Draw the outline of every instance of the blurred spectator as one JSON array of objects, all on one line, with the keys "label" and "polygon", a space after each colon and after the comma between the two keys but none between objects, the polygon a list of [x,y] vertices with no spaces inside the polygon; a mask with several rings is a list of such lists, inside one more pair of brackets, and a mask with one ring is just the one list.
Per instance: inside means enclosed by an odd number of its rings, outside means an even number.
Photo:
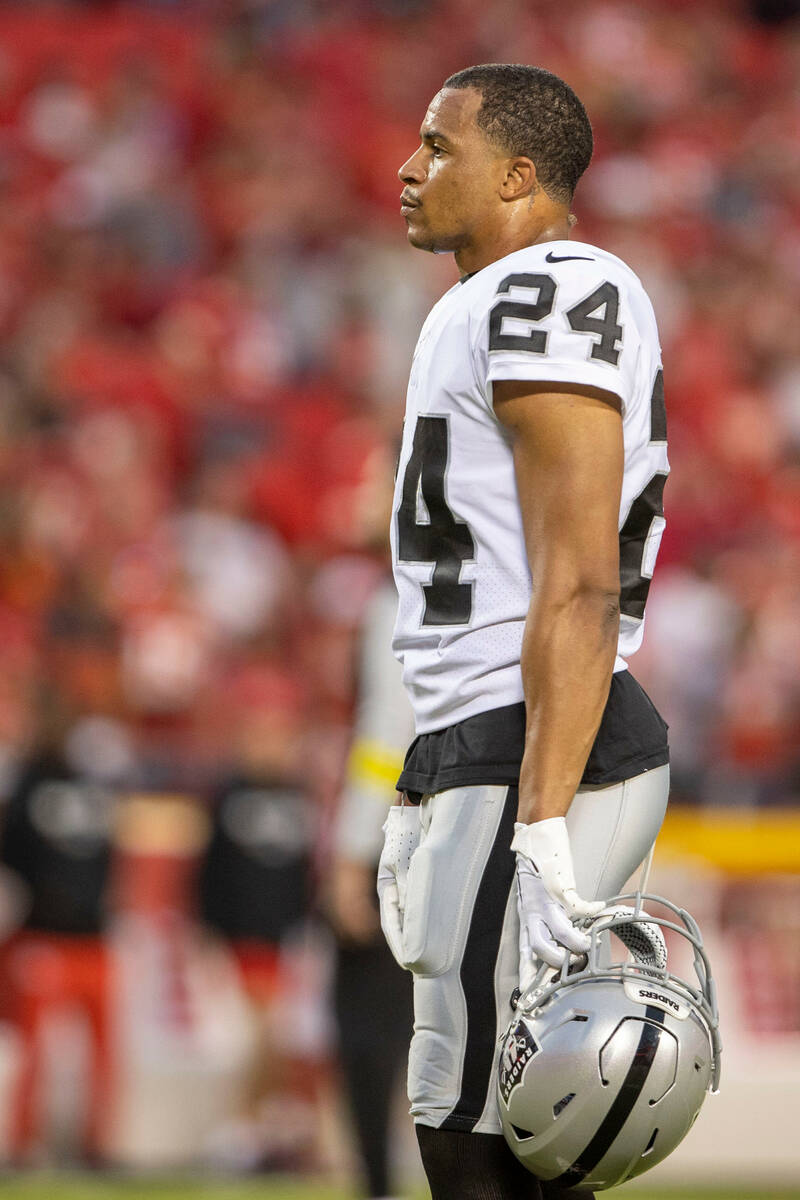
[{"label": "blurred spectator", "polygon": [[377,867],[383,845],[383,826],[396,795],[395,784],[414,733],[413,713],[403,685],[400,666],[390,651],[396,608],[396,592],[389,570],[387,529],[392,503],[391,471],[386,453],[376,450],[367,464],[353,509],[361,545],[381,558],[384,568],[362,613],[356,672],[356,707],[348,759],[324,870],[328,914],[337,940],[333,995],[341,1068],[352,1112],[363,1180],[368,1196],[388,1200],[392,1171],[391,1111],[405,1067],[413,1018],[410,979],[397,965],[381,932],[376,887]]},{"label": "blurred spectator", "polygon": [[[310,911],[310,863],[314,828],[302,760],[305,696],[292,677],[271,667],[251,667],[232,683],[227,692],[229,749],[227,767],[214,792],[211,836],[200,865],[199,902],[201,920],[231,947],[252,1007],[259,1036],[242,1089],[240,1112],[212,1136],[212,1150],[218,1165],[250,1169],[278,1169],[307,1164],[314,1141],[311,1106],[316,1098],[313,1086],[298,1086],[306,1072],[300,1040],[282,1037],[278,1027],[280,1006],[292,972],[287,957]],[[310,1106],[304,1114],[297,1113],[302,1099]]]},{"label": "blurred spectator", "polygon": [[111,988],[112,970],[109,950],[101,936],[106,930],[108,877],[116,799],[133,760],[123,733],[107,718],[71,712],[57,693],[42,697],[39,738],[20,772],[3,814],[0,859],[21,886],[24,916],[20,928],[2,947],[3,1011],[20,1036],[21,1061],[15,1089],[10,1146],[13,1162],[23,1163],[44,1150],[43,1084],[50,1066],[46,1046],[47,1027],[59,1017],[79,1015],[88,1032],[89,1061],[81,1152],[90,1160],[99,1158],[104,1149],[112,1095]]},{"label": "blurred spectator", "polygon": [[380,926],[375,882],[389,805],[396,799],[395,784],[414,733],[413,715],[402,684],[400,668],[390,652],[396,605],[393,581],[389,578],[375,590],[366,614],[359,656],[358,710],[343,791],[336,820],[328,882],[329,912],[338,943],[334,987],[334,1007],[339,1036],[340,1060],[353,1115],[364,1180],[369,1197],[388,1198],[390,1190],[390,1116],[399,1081],[404,1077],[408,1042],[413,1021],[410,979],[397,965],[386,944]]},{"label": "blurred spectator", "polygon": [[251,942],[267,963],[276,955],[281,943],[307,916],[310,905],[310,867],[313,825],[302,761],[305,696],[291,676],[268,667],[250,667],[227,691],[229,750],[226,767],[217,784],[212,806],[212,835],[204,856],[200,876],[200,912],[206,924],[241,947],[245,960]]}]

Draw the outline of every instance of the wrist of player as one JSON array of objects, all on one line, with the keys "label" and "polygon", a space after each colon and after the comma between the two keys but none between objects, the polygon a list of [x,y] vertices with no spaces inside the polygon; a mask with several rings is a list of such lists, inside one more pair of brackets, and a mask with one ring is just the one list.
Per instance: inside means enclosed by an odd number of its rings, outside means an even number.
[{"label": "wrist of player", "polygon": [[525,991],[535,973],[537,959],[557,968],[561,966],[568,954],[586,954],[590,945],[588,935],[576,927],[574,922],[582,918],[596,915],[604,906],[603,901],[585,901],[577,894],[569,838],[564,817],[555,817],[528,824],[517,822],[512,846],[517,858],[517,885],[520,928],[520,986]]},{"label": "wrist of player", "polygon": [[535,875],[539,877],[551,898],[563,907],[572,921],[595,915],[604,907],[604,901],[586,901],[579,896],[576,887],[572,855],[565,816],[557,816],[529,823],[516,822],[511,849],[528,864]]},{"label": "wrist of player", "polygon": [[517,819],[518,823],[534,825],[541,821],[558,817],[565,817],[575,793],[575,787],[569,782],[549,780],[543,786],[540,771],[533,760],[523,756],[520,775]]}]

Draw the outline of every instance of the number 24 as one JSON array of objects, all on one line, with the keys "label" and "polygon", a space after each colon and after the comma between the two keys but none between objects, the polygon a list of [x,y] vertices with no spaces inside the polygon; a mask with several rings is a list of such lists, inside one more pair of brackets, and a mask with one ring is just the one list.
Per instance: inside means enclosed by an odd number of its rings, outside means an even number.
[{"label": "number 24", "polygon": [[[489,326],[489,350],[546,354],[548,333],[540,329],[530,329],[524,333],[504,332],[504,321],[509,318],[528,323],[541,321],[552,313],[556,291],[556,282],[550,274],[519,273],[507,276],[498,287],[498,294],[508,294],[512,288],[536,295],[535,300],[501,300],[492,308]],[[592,344],[590,357],[617,367],[624,330],[619,323],[619,293],[615,284],[605,281],[588,296],[566,312],[567,321],[574,332],[591,334],[600,339]]]}]

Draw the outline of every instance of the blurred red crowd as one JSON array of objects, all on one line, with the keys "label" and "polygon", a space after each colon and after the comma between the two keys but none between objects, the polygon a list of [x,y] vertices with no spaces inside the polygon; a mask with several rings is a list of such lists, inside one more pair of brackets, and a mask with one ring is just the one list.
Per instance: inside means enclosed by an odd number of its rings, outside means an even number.
[{"label": "blurred red crowd", "polygon": [[742,7],[709,3],[554,3],[525,0],[299,4],[275,3],[4,7],[0,13],[0,571],[0,750],[7,775],[36,746],[58,742],[84,771],[145,786],[202,786],[223,761],[262,736],[278,710],[303,735],[308,769],[321,796],[332,795],[341,767],[353,688],[354,641],[365,598],[382,570],[385,501],[411,349],[425,312],[454,278],[451,261],[416,255],[404,243],[396,168],[409,154],[428,101],[448,73],[475,61],[536,62],[564,76],[583,98],[595,126],[597,154],[575,201],[579,236],[620,254],[641,274],[656,306],[663,338],[673,471],[666,496],[668,524],[638,673],[673,726],[674,776],[683,795],[736,803],[785,802],[800,790],[800,220],[800,29],[756,23]]}]

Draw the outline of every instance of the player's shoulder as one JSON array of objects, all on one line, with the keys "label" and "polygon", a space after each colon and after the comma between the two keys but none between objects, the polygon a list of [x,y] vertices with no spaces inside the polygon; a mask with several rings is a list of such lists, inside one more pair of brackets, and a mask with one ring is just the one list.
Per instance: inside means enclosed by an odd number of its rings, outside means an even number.
[{"label": "player's shoulder", "polygon": [[635,273],[622,259],[606,250],[588,243],[565,239],[526,246],[490,264],[474,277],[472,281],[480,281],[480,291],[486,294],[496,294],[499,288],[514,286],[508,282],[514,275],[531,274],[546,274],[554,278],[560,286],[580,289],[601,278],[628,290],[644,291],[641,281]]}]

